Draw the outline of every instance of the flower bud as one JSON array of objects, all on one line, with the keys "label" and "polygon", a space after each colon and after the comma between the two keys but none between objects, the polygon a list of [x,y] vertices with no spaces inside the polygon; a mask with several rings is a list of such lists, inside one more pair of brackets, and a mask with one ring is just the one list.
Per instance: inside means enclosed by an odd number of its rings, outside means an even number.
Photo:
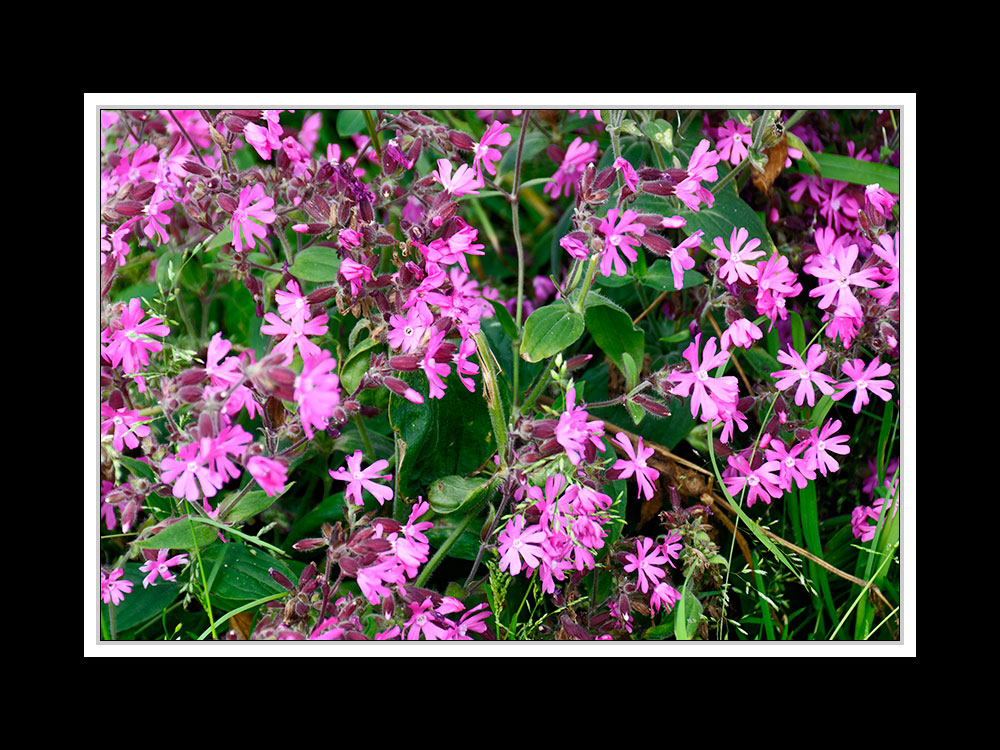
[{"label": "flower bud", "polygon": [[278,571],[269,567],[268,572],[277,583],[289,591],[294,591],[296,587],[287,577]]},{"label": "flower bud", "polygon": [[383,381],[385,386],[392,392],[399,396],[403,397],[413,403],[420,404],[424,402],[424,397],[403,381],[387,375]]},{"label": "flower bud", "polygon": [[142,182],[132,192],[130,196],[132,200],[144,202],[155,192],[156,186],[153,182]]},{"label": "flower bud", "polygon": [[466,133],[454,130],[450,130],[448,135],[449,141],[457,148],[463,150],[472,150],[474,146],[474,142],[470,136]]},{"label": "flower bud", "polygon": [[113,205],[113,210],[122,216],[136,216],[142,214],[144,209],[143,204],[137,201],[129,200],[122,200]]},{"label": "flower bud", "polygon": [[177,393],[179,398],[186,403],[194,403],[201,399],[203,390],[199,385],[187,385],[180,388]]},{"label": "flower bud", "polygon": [[350,577],[356,577],[358,570],[360,569],[357,561],[349,557],[341,557],[338,562],[344,574]]},{"label": "flower bud", "polygon": [[327,541],[322,538],[311,538],[300,540],[293,544],[293,549],[300,551],[304,551],[327,546]]},{"label": "flower bud", "polygon": [[612,167],[605,167],[596,177],[594,183],[594,190],[601,190],[610,187],[615,178],[616,170]]},{"label": "flower bud", "polygon": [[397,355],[389,358],[388,364],[392,369],[400,371],[416,371],[420,366],[421,362],[420,358],[415,355]]},{"label": "flower bud", "polygon": [[675,186],[673,182],[665,180],[656,180],[658,181],[643,182],[639,184],[640,191],[661,196],[669,196],[675,194]]},{"label": "flower bud", "polygon": [[631,400],[652,415],[660,417],[668,417],[671,413],[668,407],[664,404],[641,395],[636,395]]},{"label": "flower bud", "polygon": [[205,368],[194,367],[183,371],[176,376],[175,380],[180,386],[194,385],[202,382],[205,378],[207,374]]},{"label": "flower bud", "polygon": [[220,208],[227,213],[233,214],[237,210],[238,206],[237,202],[229,195],[224,193],[221,193],[215,197]]},{"label": "flower bud", "polygon": [[648,232],[640,237],[642,245],[658,256],[663,257],[669,256],[673,248],[672,244],[665,238],[654,233]]}]

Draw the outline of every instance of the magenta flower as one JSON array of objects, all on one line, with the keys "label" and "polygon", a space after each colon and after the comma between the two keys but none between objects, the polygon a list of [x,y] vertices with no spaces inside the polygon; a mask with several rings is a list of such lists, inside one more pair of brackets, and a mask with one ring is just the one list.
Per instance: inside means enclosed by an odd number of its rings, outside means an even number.
[{"label": "magenta flower", "polygon": [[578,259],[585,260],[589,255],[589,248],[578,238],[569,233],[560,239],[559,244],[570,256]]},{"label": "magenta flower", "polygon": [[773,439],[768,445],[765,451],[765,458],[769,461],[775,461],[779,463],[779,486],[784,490],[790,490],[793,480],[800,490],[807,486],[808,481],[816,478],[815,470],[802,454],[808,446],[808,442],[802,442],[795,445],[791,450],[787,449],[783,441],[779,439]]},{"label": "magenta flower", "polygon": [[449,632],[447,640],[473,640],[466,634],[470,631],[478,633],[482,633],[486,632],[487,628],[485,621],[493,614],[488,608],[488,603],[484,602],[472,608],[464,613],[460,619]]},{"label": "magenta flower", "polygon": [[868,293],[883,305],[888,306],[899,292],[899,232],[897,231],[894,236],[884,234],[878,237],[878,242],[872,245],[872,252],[881,259],[888,263],[888,266],[880,266],[881,280],[890,282],[888,286],[873,289]]},{"label": "magenta flower", "polygon": [[695,267],[695,260],[689,254],[690,249],[699,247],[704,233],[702,229],[696,231],[671,250],[669,255],[673,281],[676,290],[683,289],[685,272]]},{"label": "magenta flower", "polygon": [[748,262],[763,256],[764,252],[755,250],[761,243],[760,238],[753,238],[748,243],[749,233],[747,229],[734,227],[730,239],[730,246],[727,250],[722,237],[714,238],[715,249],[711,251],[713,255],[725,261],[719,269],[718,274],[727,284],[732,284],[738,279],[745,284],[749,284],[758,279],[758,268]]},{"label": "magenta flower", "polygon": [[609,210],[606,217],[600,222],[599,231],[605,236],[603,253],[601,258],[600,269],[602,276],[609,277],[613,265],[616,275],[623,276],[627,273],[627,266],[617,253],[618,249],[633,263],[637,261],[638,257],[636,249],[640,242],[638,238],[644,235],[645,229],[644,225],[635,221],[639,217],[634,211],[627,209],[619,216],[619,210],[615,208]]},{"label": "magenta flower", "polygon": [[722,335],[720,343],[723,350],[728,350],[731,345],[749,349],[755,341],[762,339],[764,333],[752,322],[745,318],[740,318],[732,323]]},{"label": "magenta flower", "polygon": [[834,391],[830,384],[834,382],[831,377],[816,370],[826,361],[827,355],[820,344],[814,344],[808,351],[806,361],[789,343],[787,354],[784,350],[778,352],[777,358],[780,363],[788,365],[789,369],[773,372],[778,390],[783,391],[798,383],[794,399],[796,404],[801,406],[804,400],[811,406],[815,405],[814,385],[827,395],[832,395]]},{"label": "magenta flower", "polygon": [[359,506],[363,505],[362,489],[367,489],[378,501],[380,506],[393,497],[393,489],[377,483],[373,480],[392,480],[392,474],[386,474],[382,475],[378,473],[388,467],[388,461],[384,459],[377,460],[365,469],[360,468],[363,457],[360,448],[352,455],[346,457],[348,469],[340,468],[329,472],[333,478],[347,482],[348,486],[345,491],[345,497]]},{"label": "magenta flower", "polygon": [[320,315],[308,320],[294,316],[290,322],[285,322],[273,313],[267,313],[263,318],[268,322],[260,326],[260,331],[265,334],[275,336],[283,336],[280,342],[274,346],[273,351],[284,354],[286,365],[292,361],[294,350],[296,346],[303,359],[310,356],[315,357],[319,355],[321,350],[317,344],[309,340],[308,336],[319,336],[327,333],[328,329],[326,324],[330,318],[326,315]]},{"label": "magenta flower", "polygon": [[585,443],[589,441],[596,448],[604,452],[605,446],[601,438],[604,433],[604,422],[596,420],[587,422],[588,414],[582,407],[575,406],[575,387],[571,386],[567,390],[565,402],[566,406],[555,429],[555,436],[558,443],[564,448],[571,463],[575,466],[579,465],[582,460],[586,448]]},{"label": "magenta flower", "polygon": [[619,172],[627,188],[634,193],[638,191],[638,176],[633,166],[627,160],[622,157],[618,157],[613,164],[614,169]]},{"label": "magenta flower", "polygon": [[447,159],[438,159],[438,169],[432,172],[436,182],[440,183],[448,193],[455,197],[459,197],[463,195],[479,195],[478,189],[484,185],[475,172],[463,163],[452,176],[452,163]]},{"label": "magenta flower", "polygon": [[718,180],[718,172],[715,165],[722,159],[719,154],[710,148],[710,142],[706,139],[702,139],[694,149],[686,171],[688,176],[675,186],[675,195],[691,210],[698,211],[701,203],[705,203],[710,209],[714,202],[714,196],[708,189],[702,186],[701,182],[714,182]]},{"label": "magenta flower", "polygon": [[654,587],[650,597],[650,605],[652,613],[655,615],[662,606],[665,612],[669,613],[681,596],[680,592],[665,582],[660,582]]},{"label": "magenta flower", "polygon": [[450,367],[447,363],[438,362],[435,358],[444,341],[445,331],[438,329],[433,329],[421,366],[429,382],[429,397],[442,399],[446,391],[446,386],[442,378],[447,377],[450,373]]},{"label": "magenta flower", "polygon": [[106,604],[118,605],[123,601],[125,594],[130,593],[134,584],[130,581],[121,577],[124,575],[124,570],[119,568],[106,575],[102,570],[101,575],[101,599]]},{"label": "magenta flower", "polygon": [[301,374],[296,378],[293,397],[298,406],[298,412],[306,436],[311,439],[314,435],[312,428],[325,429],[335,408],[340,402],[339,376],[335,373],[336,361],[328,351],[322,349],[316,357],[304,357]]},{"label": "magenta flower", "polygon": [[272,458],[261,456],[253,456],[246,462],[246,468],[269,498],[275,496],[283,492],[287,479],[287,466],[281,461]]},{"label": "magenta flower", "polygon": [[340,267],[340,272],[350,284],[350,290],[352,295],[357,295],[362,288],[362,282],[366,283],[371,281],[372,275],[372,269],[367,265],[357,262],[350,258],[344,258]]},{"label": "magenta flower", "polygon": [[157,578],[161,578],[165,581],[174,582],[176,578],[175,574],[171,573],[170,568],[177,565],[183,564],[188,562],[188,558],[186,554],[177,555],[168,559],[167,557],[169,550],[165,549],[159,549],[156,559],[146,561],[144,565],[139,568],[140,571],[149,573],[143,580],[143,587],[145,588],[151,585],[155,586]]},{"label": "magenta flower", "polygon": [[221,332],[217,332],[212,338],[207,348],[205,364],[205,371],[210,380],[212,386],[225,388],[240,382],[242,376],[239,371],[239,357],[234,355],[222,360],[231,349],[232,345],[230,341],[222,338]]},{"label": "magenta flower", "polygon": [[252,186],[246,186],[240,191],[238,204],[230,221],[230,227],[233,233],[233,246],[237,252],[242,252],[244,248],[256,248],[254,237],[262,239],[267,235],[266,225],[273,223],[277,217],[276,213],[269,210],[274,204],[273,198],[266,196],[264,187],[261,183],[257,183]]},{"label": "magenta flower", "polygon": [[116,410],[107,403],[101,403],[101,415],[103,419],[101,423],[101,434],[107,434],[113,430],[112,447],[120,453],[127,446],[132,449],[138,447],[140,438],[148,436],[150,432],[149,426],[142,423],[144,419],[137,410],[131,410],[124,406]]},{"label": "magenta flower", "polygon": [[818,469],[823,476],[827,476],[828,471],[836,471],[839,467],[839,462],[830,454],[847,455],[851,450],[846,444],[851,437],[847,435],[835,435],[842,425],[840,420],[829,420],[820,428],[812,428],[806,449],[805,458],[814,469]]},{"label": "magenta flower", "polygon": [[625,572],[637,572],[639,588],[643,593],[647,593],[651,583],[654,588],[667,573],[660,567],[668,560],[663,555],[659,546],[649,555],[650,550],[654,545],[654,540],[648,537],[643,537],[636,541],[636,554],[625,553],[625,558],[627,562],[624,567]]},{"label": "magenta flower", "polygon": [[856,223],[852,220],[857,217],[860,206],[857,200],[851,194],[844,192],[848,187],[848,183],[840,181],[830,181],[831,185],[829,194],[823,196],[820,202],[820,214],[826,219],[829,226],[833,227],[835,231],[839,233],[843,230],[852,230]]},{"label": "magenta flower", "polygon": [[747,126],[729,119],[718,129],[716,145],[721,161],[727,161],[734,166],[739,165],[742,160],[748,156],[748,147],[752,142],[751,129]]},{"label": "magenta flower", "polygon": [[809,274],[826,281],[809,292],[809,297],[821,297],[818,306],[822,309],[826,309],[835,303],[837,309],[845,308],[854,311],[851,316],[860,317],[861,305],[851,290],[851,286],[859,286],[870,289],[878,285],[876,280],[880,272],[876,267],[870,267],[852,274],[853,267],[860,251],[855,243],[846,247],[840,246],[833,247],[833,260],[821,258],[806,269]]},{"label": "magenta flower", "polygon": [[570,143],[559,167],[552,178],[552,182],[547,183],[542,192],[548,194],[554,200],[569,194],[571,187],[575,187],[587,164],[595,160],[598,149],[597,142],[584,143],[582,138],[578,136]]},{"label": "magenta flower", "polygon": [[476,351],[476,347],[475,340],[471,338],[463,339],[458,351],[456,352],[454,361],[457,374],[461,383],[473,394],[476,389],[475,381],[470,377],[463,377],[469,375],[478,374],[479,370],[478,365],[469,359]]},{"label": "magenta flower", "polygon": [[500,571],[509,570],[510,575],[515,576],[519,574],[522,568],[522,562],[528,568],[534,569],[539,566],[543,551],[540,545],[546,538],[546,532],[537,524],[533,524],[525,528],[525,518],[520,515],[515,515],[506,525],[498,538],[499,550],[501,556]]},{"label": "magenta flower", "polygon": [[483,180],[482,172],[483,166],[490,175],[496,175],[496,163],[503,156],[496,146],[507,147],[511,141],[511,134],[504,131],[508,128],[509,124],[503,124],[494,120],[489,126],[479,142],[475,145],[474,152],[473,167],[481,184]]},{"label": "magenta flower", "polygon": [[149,364],[149,353],[161,351],[163,345],[149,337],[154,336],[165,337],[171,329],[158,318],[151,318],[143,322],[144,312],[141,308],[141,299],[132,297],[127,307],[122,312],[118,322],[120,327],[113,327],[109,344],[105,349],[105,355],[115,368],[122,362],[124,372],[128,374],[137,374]]},{"label": "magenta flower", "polygon": [[888,401],[891,397],[889,391],[894,388],[893,382],[885,379],[876,379],[888,374],[891,370],[889,363],[880,363],[877,355],[866,367],[861,359],[855,359],[842,365],[842,371],[850,378],[850,382],[836,384],[838,392],[833,395],[833,400],[840,401],[850,392],[854,390],[855,396],[851,410],[856,414],[860,413],[861,406],[869,404],[869,392],[873,393],[884,401]]},{"label": "magenta flower", "polygon": [[892,209],[896,202],[896,198],[886,190],[875,183],[866,186],[865,194],[866,206],[872,206],[887,219],[892,219]]},{"label": "magenta flower", "polygon": [[441,627],[435,622],[438,616],[434,613],[432,599],[428,597],[420,603],[414,602],[407,605],[411,611],[411,617],[403,626],[407,640],[418,640],[421,634],[428,640],[446,640],[449,635],[449,630]]},{"label": "magenta flower", "polygon": [[270,159],[272,150],[277,150],[281,148],[281,137],[283,129],[279,122],[279,117],[281,110],[264,110],[263,114],[266,121],[266,129],[254,123],[247,123],[243,133],[245,139],[257,152],[261,159],[266,161]]},{"label": "magenta flower", "polygon": [[224,478],[213,472],[208,465],[208,455],[197,442],[180,446],[175,457],[165,456],[161,463],[161,480],[168,484],[173,484],[172,494],[178,498],[184,498],[191,502],[202,496],[206,498],[213,497],[225,482]]},{"label": "magenta flower", "polygon": [[409,309],[404,317],[399,315],[391,314],[389,322],[388,343],[392,348],[399,349],[405,353],[412,354],[418,350],[429,327],[433,322],[433,315],[425,302],[419,302]]},{"label": "magenta flower", "polygon": [[676,530],[670,530],[661,546],[663,554],[667,557],[667,561],[672,567],[676,567],[673,561],[679,559],[680,553],[683,549],[682,535]]},{"label": "magenta flower", "polygon": [[685,350],[683,355],[692,367],[690,372],[673,372],[667,377],[671,381],[679,384],[670,391],[675,395],[686,397],[692,393],[691,408],[692,416],[696,416],[700,408],[701,419],[706,422],[713,419],[719,414],[721,405],[730,404],[734,410],[738,397],[738,382],[735,376],[713,377],[709,372],[725,362],[730,356],[728,351],[718,351],[715,337],[710,337],[699,361],[699,352],[702,333],[698,333],[694,341]]},{"label": "magenta flower", "polygon": [[780,478],[773,473],[780,469],[780,464],[776,461],[767,461],[757,468],[753,470],[744,456],[733,454],[728,457],[728,463],[738,474],[725,478],[724,482],[731,495],[735,496],[747,487],[747,497],[746,506],[750,508],[759,498],[769,505],[772,498],[780,498],[783,494],[780,484]]},{"label": "magenta flower", "polygon": [[158,154],[158,149],[153,144],[143,143],[132,154],[124,156],[111,173],[119,178],[119,184],[126,182],[137,184],[142,181],[153,182],[157,176],[158,168],[157,163],[150,160]]},{"label": "magenta flower", "polygon": [[618,459],[611,469],[619,471],[619,478],[626,479],[635,474],[640,497],[644,495],[646,500],[651,500],[655,492],[653,484],[659,477],[659,471],[646,465],[646,460],[654,454],[654,450],[650,448],[645,448],[641,437],[638,438],[638,445],[634,451],[629,439],[620,431],[613,439],[628,454],[629,459]]},{"label": "magenta flower", "polygon": [[307,296],[302,294],[298,283],[290,279],[286,284],[286,290],[275,289],[275,297],[278,313],[283,320],[290,321],[297,318],[304,320],[309,319],[310,314]]},{"label": "magenta flower", "polygon": [[159,200],[162,196],[158,189],[143,210],[148,220],[142,232],[151,240],[156,236],[159,245],[168,241],[168,236],[164,227],[170,223],[170,217],[164,212],[173,207],[173,200]]}]

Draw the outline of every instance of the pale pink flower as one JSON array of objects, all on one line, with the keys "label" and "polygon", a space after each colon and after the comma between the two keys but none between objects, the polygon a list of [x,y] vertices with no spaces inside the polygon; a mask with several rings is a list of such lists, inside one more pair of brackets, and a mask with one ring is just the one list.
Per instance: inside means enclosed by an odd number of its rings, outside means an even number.
[{"label": "pale pink flower", "polygon": [[640,241],[638,237],[644,236],[645,226],[635,220],[639,215],[627,208],[619,217],[619,210],[615,208],[609,210],[606,217],[600,223],[599,230],[604,236],[604,248],[601,258],[600,271],[603,276],[610,277],[612,265],[617,276],[625,276],[628,268],[618,254],[618,249],[634,264],[638,258],[636,249]]},{"label": "pale pink flower", "polygon": [[525,528],[525,518],[520,515],[515,515],[506,525],[498,538],[499,550],[501,556],[500,567],[501,571],[507,570],[512,576],[518,575],[522,568],[522,560],[525,567],[533,569],[538,567],[543,553],[542,549],[539,545],[546,539],[546,533],[538,524],[533,524]]},{"label": "pale pink flower", "polygon": [[746,228],[734,227],[730,239],[730,246],[727,250],[722,236],[714,239],[715,249],[711,251],[715,256],[725,261],[719,269],[718,274],[727,284],[733,284],[737,279],[745,284],[749,284],[758,278],[758,268],[749,262],[764,255],[764,252],[755,250],[761,243],[760,238],[754,238],[747,241],[749,237],[749,232]]},{"label": "pale pink flower", "polygon": [[153,340],[151,336],[166,337],[171,329],[158,318],[152,317],[145,321],[141,321],[145,315],[139,298],[132,298],[127,307],[123,310],[119,319],[120,327],[114,328],[109,340],[109,344],[104,351],[106,356],[115,368],[122,362],[124,372],[128,374],[137,374],[149,364],[149,353],[161,351],[162,344]]},{"label": "pale pink flower", "polygon": [[654,587],[650,597],[650,608],[654,616],[662,606],[666,614],[670,612],[674,605],[681,597],[681,593],[666,582],[660,582]]},{"label": "pale pink flower", "polygon": [[277,150],[281,148],[281,137],[283,130],[279,123],[279,115],[282,110],[264,110],[263,115],[266,121],[266,129],[254,123],[246,123],[243,134],[245,139],[257,152],[261,158],[266,161],[270,159],[272,150]]},{"label": "pale pink flower", "polygon": [[435,358],[445,338],[445,331],[438,329],[432,329],[433,331],[422,361],[421,366],[429,382],[429,398],[443,398],[446,390],[446,385],[442,379],[450,374],[450,365],[437,361]]},{"label": "pale pink flower", "polygon": [[145,588],[151,585],[155,586],[158,577],[165,581],[172,582],[176,581],[176,576],[170,570],[171,567],[182,564],[187,563],[188,559],[187,555],[183,554],[168,558],[169,549],[160,549],[155,560],[147,560],[144,565],[139,568],[140,571],[149,573],[143,580],[143,587]]},{"label": "pale pink flower", "polygon": [[265,195],[265,188],[261,183],[256,183],[252,186],[246,186],[241,189],[237,206],[230,221],[230,225],[233,235],[233,245],[237,253],[242,251],[246,248],[256,248],[255,238],[263,239],[267,233],[266,225],[272,224],[276,220],[277,216],[275,212],[269,210],[274,204],[273,198]]},{"label": "pale pink flower", "polygon": [[431,598],[427,597],[420,603],[414,602],[407,605],[411,611],[411,617],[403,626],[407,640],[418,640],[421,634],[424,636],[425,640],[446,640],[449,635],[449,630],[441,627],[435,621],[437,616],[433,611],[433,604]]},{"label": "pale pink flower", "polygon": [[722,335],[720,342],[722,350],[728,350],[731,345],[748,349],[753,345],[754,341],[762,339],[764,333],[753,322],[745,318],[740,318],[732,323]]},{"label": "pale pink flower", "polygon": [[777,358],[780,363],[788,365],[789,369],[782,370],[771,373],[776,380],[776,386],[781,392],[798,383],[794,398],[797,405],[801,406],[804,400],[811,406],[815,405],[814,385],[827,395],[832,395],[834,391],[830,384],[834,382],[833,378],[816,370],[826,361],[827,353],[818,342],[809,348],[805,362],[797,351],[789,344],[787,353],[783,351],[778,351]]},{"label": "pale pink flower", "polygon": [[493,121],[489,126],[479,142],[475,144],[473,167],[481,183],[483,179],[482,172],[483,166],[490,175],[496,175],[496,163],[503,156],[496,146],[507,147],[511,141],[511,133],[504,132],[510,125]]},{"label": "pale pink flower", "polygon": [[639,496],[645,496],[646,501],[652,499],[655,493],[654,484],[659,476],[659,471],[646,465],[646,460],[654,454],[654,450],[643,445],[642,437],[639,437],[637,446],[634,450],[630,442],[624,433],[620,432],[612,439],[621,446],[628,456],[628,460],[624,459],[618,459],[611,469],[619,471],[619,478],[626,479],[634,474],[637,482]]},{"label": "pale pink flower", "polygon": [[438,160],[438,169],[432,172],[436,182],[440,183],[448,193],[455,197],[459,197],[463,195],[479,195],[478,189],[484,185],[475,172],[465,164],[460,165],[452,176],[453,166],[449,160],[443,158]]},{"label": "pale pink flower", "polygon": [[832,398],[837,401],[842,399],[852,391],[856,392],[851,410],[856,414],[860,413],[861,406],[869,404],[869,391],[886,402],[892,397],[889,391],[894,388],[893,381],[884,379],[877,379],[888,374],[891,370],[889,363],[880,363],[877,356],[866,366],[860,358],[842,364],[842,372],[850,378],[849,382],[836,384],[838,391]]},{"label": "pale pink flower", "polygon": [[283,462],[272,458],[261,456],[253,456],[246,462],[246,468],[265,492],[270,497],[280,494],[284,489],[287,478],[287,465]]},{"label": "pale pink flower", "polygon": [[861,305],[851,290],[851,286],[859,286],[870,289],[878,285],[876,279],[880,273],[876,267],[870,267],[857,272],[852,272],[859,253],[858,245],[853,244],[846,247],[840,246],[834,248],[832,260],[821,258],[808,268],[807,273],[826,281],[809,292],[809,297],[821,297],[818,306],[822,309],[826,309],[833,305],[837,308],[846,308],[853,311],[852,315],[860,317]]},{"label": "pale pink flower", "polygon": [[851,195],[845,191],[848,187],[848,183],[840,181],[831,181],[830,192],[820,200],[820,214],[826,219],[829,226],[833,227],[836,232],[853,229],[860,206],[857,200]]},{"label": "pale pink flower", "polygon": [[166,225],[170,223],[170,217],[164,212],[173,207],[173,200],[160,200],[161,194],[158,189],[143,210],[148,219],[142,232],[151,240],[156,237],[159,245],[167,242],[169,238],[165,229]]},{"label": "pale pink flower", "polygon": [[212,386],[224,388],[238,383],[242,377],[239,371],[239,357],[234,355],[222,360],[231,349],[232,345],[230,341],[222,338],[221,332],[217,332],[212,338],[207,348],[205,364],[205,371],[210,380]]},{"label": "pale pink flower", "polygon": [[892,219],[892,209],[896,202],[896,198],[890,193],[876,183],[866,186],[865,194],[866,204],[873,207],[887,219]]},{"label": "pale pink flower", "polygon": [[301,374],[295,379],[294,399],[298,405],[298,412],[307,437],[313,439],[313,428],[325,429],[335,408],[340,402],[339,376],[334,372],[337,362],[327,350],[322,350],[314,357],[304,357]]},{"label": "pale pink flower", "polygon": [[158,149],[153,144],[143,143],[133,153],[124,155],[112,172],[113,175],[119,178],[119,184],[130,182],[136,185],[141,181],[154,182],[158,171],[157,163],[150,160],[158,154]]},{"label": "pale pink flower", "polygon": [[703,230],[697,230],[670,251],[669,255],[673,282],[676,290],[683,289],[685,272],[694,268],[696,264],[694,259],[689,253],[692,248],[696,248],[700,246]]},{"label": "pale pink flower", "polygon": [[101,575],[101,599],[106,604],[119,605],[123,600],[126,594],[131,592],[133,585],[131,581],[121,578],[124,574],[124,570],[119,568],[106,575],[102,570]]},{"label": "pale pink flower", "polygon": [[161,463],[161,481],[173,485],[172,494],[176,497],[185,499],[192,502],[203,496],[206,498],[213,497],[223,485],[225,480],[211,470],[208,464],[209,457],[202,446],[197,443],[191,443],[180,446],[175,457],[165,456]]},{"label": "pale pink flower", "polygon": [[392,480],[392,473],[383,475],[378,473],[388,467],[388,461],[384,459],[377,460],[365,469],[360,468],[363,458],[362,452],[359,448],[353,455],[346,456],[347,470],[342,467],[329,472],[333,478],[344,481],[348,483],[344,496],[359,506],[364,504],[362,493],[362,489],[367,489],[378,501],[380,506],[393,497],[393,489],[377,483],[373,480]]},{"label": "pale pink flower", "polygon": [[308,320],[294,317],[290,322],[283,321],[273,313],[267,313],[264,317],[265,323],[261,325],[260,330],[264,334],[284,337],[273,347],[273,352],[285,354],[285,365],[292,361],[294,348],[298,348],[303,359],[309,356],[318,356],[321,348],[307,337],[312,336],[319,336],[328,332],[327,324],[329,317],[324,314]]},{"label": "pale pink flower", "polygon": [[311,317],[307,297],[301,291],[298,283],[290,279],[286,284],[286,290],[275,289],[275,297],[278,313],[284,320],[290,321],[296,318],[306,320]]},{"label": "pale pink flower", "polygon": [[775,461],[779,463],[779,486],[785,490],[791,489],[793,480],[800,490],[807,486],[809,480],[814,480],[816,476],[815,470],[802,454],[808,446],[807,442],[797,443],[791,450],[787,449],[783,441],[779,439],[773,439],[768,445],[765,451],[765,458],[769,461]]},{"label": "pale pink flower", "polygon": [[714,195],[706,188],[702,186],[701,182],[714,182],[718,180],[718,172],[715,165],[722,159],[719,154],[710,148],[710,142],[703,138],[695,148],[686,170],[688,176],[675,186],[675,194],[690,210],[699,211],[701,203],[705,203],[710,209],[714,203]]}]

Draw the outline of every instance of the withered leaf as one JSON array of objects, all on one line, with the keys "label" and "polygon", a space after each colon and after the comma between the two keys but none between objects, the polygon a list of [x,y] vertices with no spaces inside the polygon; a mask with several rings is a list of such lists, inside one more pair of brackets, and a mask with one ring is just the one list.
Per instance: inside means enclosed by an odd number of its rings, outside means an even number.
[{"label": "withered leaf", "polygon": [[753,182],[755,186],[769,197],[771,196],[773,183],[784,169],[788,149],[786,136],[782,134],[781,139],[776,145],[762,150],[768,159],[763,171],[759,171],[755,167],[751,166]]}]

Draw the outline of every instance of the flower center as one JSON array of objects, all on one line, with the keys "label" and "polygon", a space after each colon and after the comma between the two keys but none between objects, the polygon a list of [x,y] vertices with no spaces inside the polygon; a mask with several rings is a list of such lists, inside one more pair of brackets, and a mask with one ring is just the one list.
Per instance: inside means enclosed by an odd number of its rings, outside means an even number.
[{"label": "flower center", "polygon": [[864,380],[861,380],[857,381],[857,387],[858,389],[863,390],[867,389],[867,382]]},{"label": "flower center", "polygon": [[817,448],[820,452],[825,450],[825,442],[821,440],[817,442]]},{"label": "flower center", "polygon": [[697,373],[697,378],[701,381],[705,381],[709,378],[708,374],[706,370],[698,370]]},{"label": "flower center", "polygon": [[751,486],[755,486],[760,483],[759,482],[760,480],[755,476],[750,476],[747,481],[747,483]]},{"label": "flower center", "polygon": [[801,369],[798,374],[802,380],[808,380],[810,375],[810,371],[807,369]]},{"label": "flower center", "polygon": [[511,545],[514,549],[519,549],[523,546],[523,542],[519,539],[514,539]]},{"label": "flower center", "polygon": [[795,459],[790,456],[784,460],[785,465],[789,468],[793,468],[795,464]]}]

